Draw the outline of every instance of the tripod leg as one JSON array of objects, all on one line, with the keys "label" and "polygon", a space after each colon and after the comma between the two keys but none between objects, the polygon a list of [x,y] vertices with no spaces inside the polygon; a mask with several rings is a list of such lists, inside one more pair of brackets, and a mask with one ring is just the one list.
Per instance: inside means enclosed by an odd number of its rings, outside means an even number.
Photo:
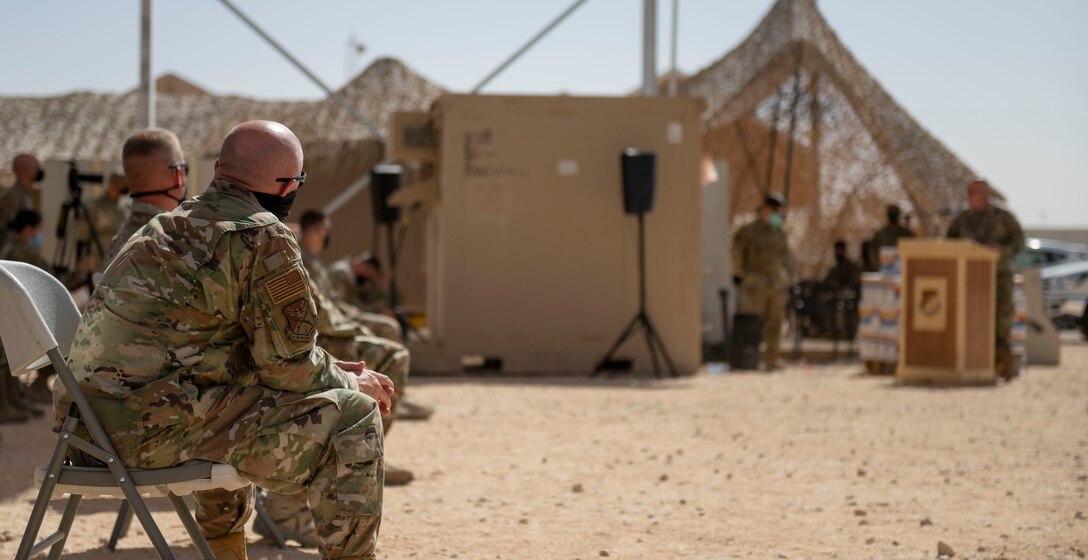
[{"label": "tripod leg", "polygon": [[674,364],[670,356],[664,343],[661,339],[659,333],[653,325],[648,316],[647,317],[647,328],[652,334],[652,336],[660,350],[669,372],[672,377],[677,377],[678,375]]},{"label": "tripod leg", "polygon": [[648,351],[650,354],[656,378],[663,378],[660,367],[659,359],[655,345],[653,328],[647,315],[642,314],[640,317],[640,322],[643,328],[642,330],[646,340]]},{"label": "tripod leg", "polygon": [[590,377],[594,377],[601,372],[601,366],[612,359],[614,354],[633,332],[635,328],[639,323],[640,315],[636,315],[628,324],[615,342],[610,348],[606,354],[600,361]]}]

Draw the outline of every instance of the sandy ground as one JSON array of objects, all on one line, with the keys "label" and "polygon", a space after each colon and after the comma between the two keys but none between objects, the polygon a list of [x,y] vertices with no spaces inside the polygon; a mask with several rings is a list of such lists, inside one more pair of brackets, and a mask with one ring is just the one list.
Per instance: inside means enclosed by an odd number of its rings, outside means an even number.
[{"label": "sandy ground", "polygon": [[[419,380],[412,397],[437,406],[431,421],[398,424],[387,443],[389,461],[414,470],[418,479],[409,486],[387,489],[380,553],[382,559],[690,559],[764,558],[768,559],[936,559],[939,540],[950,545],[958,558],[1020,559],[1084,558],[1088,548],[1088,346],[1068,338],[1061,368],[1031,368],[1026,378],[998,387],[943,389],[895,386],[890,378],[861,375],[858,365],[794,366],[775,374],[705,374],[677,380],[494,379],[490,378]],[[35,493],[30,485],[32,465],[45,462],[52,444],[44,420],[29,425],[0,427],[0,529],[20,536]],[[68,545],[67,558],[128,560],[154,557],[153,550],[136,527],[114,556],[103,550],[117,502],[85,501]],[[166,502],[154,502],[156,516],[183,558],[197,558]],[[314,549],[278,550],[251,537],[250,558],[317,559]],[[12,558],[17,541],[0,542],[0,557]],[[46,528],[59,519],[59,502],[54,502]]]}]

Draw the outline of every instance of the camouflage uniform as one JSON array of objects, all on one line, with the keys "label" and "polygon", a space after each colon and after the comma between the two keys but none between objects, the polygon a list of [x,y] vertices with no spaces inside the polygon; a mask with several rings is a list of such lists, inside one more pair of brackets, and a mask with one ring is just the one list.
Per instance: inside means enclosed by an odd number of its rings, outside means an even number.
[{"label": "camouflage uniform", "polygon": [[735,275],[742,277],[740,312],[763,316],[765,345],[764,362],[768,368],[777,367],[781,328],[789,298],[791,256],[786,237],[781,228],[757,219],[739,229],[733,238],[732,259]]},{"label": "camouflage uniform", "polygon": [[21,210],[37,210],[37,205],[34,199],[28,190],[16,184],[6,189],[0,189],[0,246],[7,240],[8,231],[7,226]]},{"label": "camouflage uniform", "polygon": [[329,267],[330,280],[333,284],[335,293],[342,299],[365,311],[377,313],[389,307],[389,297],[385,289],[376,281],[360,282],[352,268],[351,262],[346,258]]},{"label": "camouflage uniform", "polygon": [[[317,345],[317,310],[293,233],[260,205],[248,190],[225,181],[214,181],[204,195],[156,218],[126,242],[93,295],[76,334],[69,357],[70,366],[127,466],[158,468],[198,459],[230,464],[253,483],[279,493],[307,492],[323,553],[329,558],[352,557],[373,558],[381,515],[383,476],[383,439],[380,412],[375,401],[358,390],[355,376],[339,368],[330,354]],[[216,538],[242,532],[250,512],[252,489],[229,492],[221,490],[196,493],[197,519],[207,537]],[[58,425],[68,406],[62,387],[56,394]]]},{"label": "camouflage uniform", "polygon": [[1013,298],[1014,289],[1012,261],[1016,254],[1024,248],[1025,238],[1020,225],[1016,218],[1009,212],[991,205],[987,209],[979,211],[969,209],[959,214],[950,225],[946,235],[949,238],[965,238],[1000,250],[1000,256],[996,264],[996,276],[995,295],[996,299],[995,322],[995,368],[999,374],[1009,376],[1014,373],[1009,370],[1014,366],[1011,348],[1011,330],[1014,320],[1015,308]]},{"label": "camouflage uniform", "polygon": [[874,234],[869,245],[869,253],[865,262],[871,263],[869,272],[874,272],[879,270],[880,254],[880,248],[885,247],[897,247],[898,240],[902,238],[909,238],[914,237],[914,233],[910,229],[898,224],[887,224]]},{"label": "camouflage uniform", "polygon": [[[126,219],[125,212],[120,203],[120,199],[111,199],[107,191],[93,201],[87,206],[90,222],[99,241],[102,245],[104,252]],[[90,234],[90,228],[88,228],[83,237],[86,241],[93,244]],[[110,261],[104,260],[102,268]]]},{"label": "camouflage uniform", "polygon": [[376,297],[374,290],[358,285],[355,274],[348,259],[343,259],[327,267],[320,265],[321,270],[317,275],[311,270],[311,275],[318,276],[325,293],[329,295],[343,314],[354,321],[363,323],[377,336],[394,340],[403,340],[403,335],[400,325],[394,318],[380,312],[388,307],[384,292],[372,282],[366,284],[378,290]]},{"label": "camouflage uniform", "polygon": [[[134,201],[132,205],[128,216],[108,241],[109,244],[105,251],[104,262],[106,266],[111,263],[131,236],[144,226],[154,217],[163,212],[162,208],[146,202]],[[100,239],[107,242],[107,239],[100,233]]]},{"label": "camouflage uniform", "polygon": [[[390,409],[395,412],[405,395],[410,360],[407,348],[399,342],[380,336],[370,330],[369,325],[355,321],[341,311],[343,306],[336,305],[332,298],[327,269],[316,256],[303,248],[302,257],[304,265],[309,275],[311,291],[318,306],[318,326],[319,344],[333,355],[343,361],[365,361],[368,368],[382,373],[390,377],[394,384],[395,391]],[[392,413],[385,421],[385,432],[390,429],[393,419]]]}]

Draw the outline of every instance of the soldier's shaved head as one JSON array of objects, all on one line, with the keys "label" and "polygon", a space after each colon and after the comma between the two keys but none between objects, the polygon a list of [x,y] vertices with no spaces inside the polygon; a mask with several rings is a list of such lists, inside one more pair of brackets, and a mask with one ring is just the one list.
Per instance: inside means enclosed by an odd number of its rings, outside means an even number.
[{"label": "soldier's shaved head", "polygon": [[229,180],[254,191],[283,195],[297,187],[295,183],[276,182],[275,178],[294,177],[300,174],[303,166],[303,153],[301,144],[293,132],[281,123],[270,121],[249,121],[234,127],[224,139],[216,165],[215,178]]}]

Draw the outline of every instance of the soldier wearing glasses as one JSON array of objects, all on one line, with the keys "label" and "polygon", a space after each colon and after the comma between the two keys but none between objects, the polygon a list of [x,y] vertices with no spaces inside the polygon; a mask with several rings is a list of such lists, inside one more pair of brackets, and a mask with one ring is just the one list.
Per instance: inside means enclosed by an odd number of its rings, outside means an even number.
[{"label": "soldier wearing glasses", "polygon": [[[215,165],[215,177],[205,194],[157,216],[125,242],[95,290],[75,336],[68,362],[127,467],[160,468],[199,459],[232,465],[255,485],[283,494],[306,493],[323,559],[373,559],[382,510],[383,462],[382,415],[388,414],[394,385],[387,376],[366,369],[363,362],[339,362],[317,344],[317,308],[293,232],[283,223],[305,178],[301,143],[287,127],[271,121],[251,121],[234,127],[225,139]],[[237,491],[217,490],[195,493],[196,518],[217,559],[246,560],[245,528],[253,498],[252,486]],[[178,151],[148,170],[166,169],[167,181],[143,182],[149,200],[165,197],[175,203],[184,196],[184,172]],[[60,387],[55,411],[63,417],[67,399]]]},{"label": "soldier wearing glasses", "polygon": [[185,199],[187,192],[186,180],[189,168],[176,135],[167,129],[147,128],[136,132],[126,140],[122,150],[122,163],[133,203],[128,217],[118,230],[105,252],[103,268],[109,265],[130,237],[158,214],[173,210]]}]

